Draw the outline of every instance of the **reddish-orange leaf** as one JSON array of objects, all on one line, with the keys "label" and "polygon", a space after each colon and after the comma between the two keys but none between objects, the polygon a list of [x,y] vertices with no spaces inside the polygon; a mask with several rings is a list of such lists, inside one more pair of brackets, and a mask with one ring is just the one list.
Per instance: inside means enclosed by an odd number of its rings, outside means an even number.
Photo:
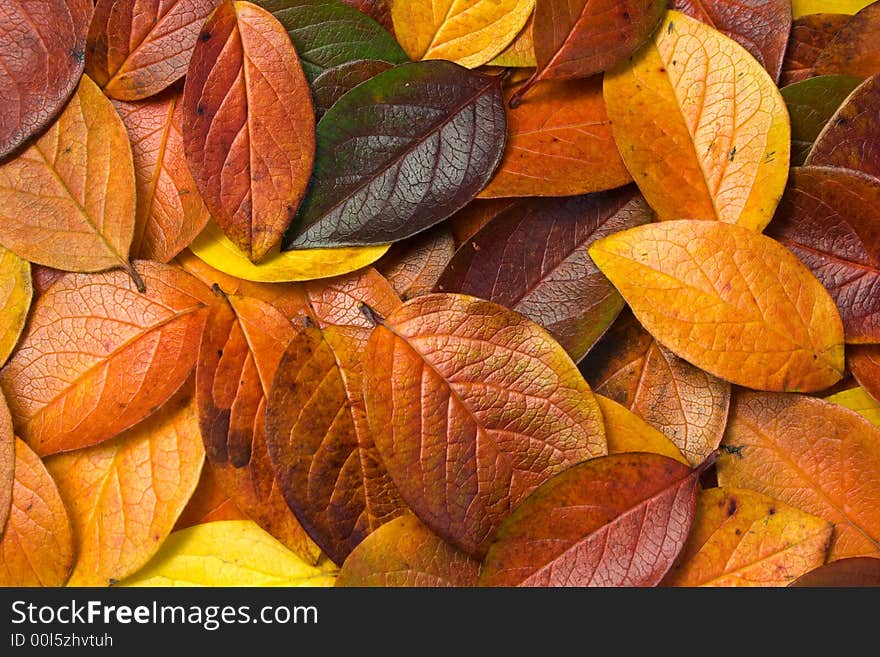
[{"label": "reddish-orange leaf", "polygon": [[15,439],[15,480],[13,489],[11,513],[5,526],[5,531],[0,531],[0,586],[35,586],[54,587],[63,586],[70,574],[74,559],[74,549],[71,525],[65,507],[55,483],[38,456],[21,440]]},{"label": "reddish-orange leaf", "polygon": [[532,494],[504,522],[484,561],[479,584],[485,586],[654,586],[663,578],[685,543],[693,517],[701,468],[692,470],[680,462],[657,454],[640,453],[613,455],[579,464],[552,478]]},{"label": "reddish-orange leaf", "polygon": [[832,41],[818,56],[813,68],[814,73],[818,75],[833,74],[867,77],[880,72],[880,49],[877,44],[880,40],[880,3],[873,2],[853,16],[837,33]]},{"label": "reddish-orange leaf", "polygon": [[847,349],[847,364],[852,374],[860,385],[875,399],[880,400],[880,345],[853,345]]},{"label": "reddish-orange leaf", "polygon": [[347,4],[356,8],[371,17],[382,25],[389,31],[393,33],[393,26],[391,16],[389,0],[341,0]]},{"label": "reddish-orange leaf", "polygon": [[30,138],[44,129],[50,124],[72,94],[83,71],[86,36],[92,11],[92,2],[88,0],[14,0],[0,3],[0,107],[4,108],[0,116],[0,159],[4,158]]},{"label": "reddish-orange leaf", "polygon": [[376,263],[376,267],[386,278],[400,297],[405,300],[426,294],[431,292],[455,252],[455,241],[448,224],[442,224],[434,228],[419,234],[407,240],[394,244],[386,255]]},{"label": "reddish-orange leaf", "polygon": [[796,580],[789,585],[793,587],[880,587],[880,559],[867,557],[854,557],[836,561],[819,567]]},{"label": "reddish-orange leaf", "polygon": [[21,257],[35,263],[69,271],[98,271],[115,267],[128,267],[128,255],[134,227],[135,207],[135,180],[128,134],[112,104],[88,76],[83,76],[75,94],[50,129],[15,158],[0,166],[0,243]]},{"label": "reddish-orange leaf", "polygon": [[201,282],[177,268],[141,260],[135,265],[146,286],[146,294],[138,293],[128,275],[118,270],[99,274],[69,274],[56,282],[34,305],[26,332],[17,350],[0,375],[0,383],[7,395],[17,431],[39,455],[81,448],[109,439],[151,414],[183,384],[195,364],[199,341],[212,294]]},{"label": "reddish-orange leaf", "polygon": [[340,564],[367,535],[407,509],[378,457],[373,435],[365,417],[362,385],[364,349],[372,325],[361,310],[363,304],[382,314],[389,314],[401,303],[392,288],[375,270],[368,269],[362,274],[308,285],[307,325],[298,332],[281,359],[269,398],[266,424],[269,453],[282,491],[288,503],[314,540],[331,559]]},{"label": "reddish-orange leaf", "polygon": [[97,0],[94,15],[89,29],[86,56],[86,71],[109,97],[129,101],[144,99],[158,93],[184,76],[202,24],[220,0]]},{"label": "reddish-orange leaf", "polygon": [[[628,184],[632,179],[620,156],[612,134],[603,96],[601,75],[586,80],[566,81],[549,81],[540,85],[530,94],[528,103],[508,114],[508,138],[503,159],[492,180],[480,194],[481,198],[525,196],[567,196],[606,190]],[[508,99],[521,86],[517,84],[505,93]]]},{"label": "reddish-orange leaf", "polygon": [[603,422],[597,402],[566,352],[542,329],[523,316],[491,302],[456,294],[431,294],[411,300],[394,311],[375,328],[365,350],[364,390],[368,419],[381,458],[404,499],[424,523],[441,536],[472,555],[484,553],[503,518],[540,484],[569,466],[606,453]]},{"label": "reddish-orange leaf", "polygon": [[199,482],[188,503],[178,518],[173,530],[175,531],[199,524],[217,521],[230,520],[247,520],[248,516],[241,511],[230,498],[218,480],[215,470],[210,464],[206,463],[202,470]]},{"label": "reddish-orange leaf", "polygon": [[365,539],[349,556],[343,565],[336,582],[336,587],[466,587],[476,585],[481,563],[445,542],[424,525],[413,515],[408,514],[387,522]]},{"label": "reddish-orange leaf", "polygon": [[456,241],[456,247],[459,247],[476,233],[493,218],[522,200],[510,198],[503,199],[476,199],[450,218],[449,223]]},{"label": "reddish-orange leaf", "polygon": [[209,463],[215,470],[219,483],[240,509],[299,556],[313,564],[318,560],[319,550],[307,536],[285,501],[270,463],[266,443],[266,404],[271,384],[280,360],[295,331],[290,319],[272,305],[255,298],[220,293],[211,308],[199,351],[196,382],[200,427]]},{"label": "reddish-orange leaf", "polygon": [[315,120],[310,91],[297,54],[284,27],[269,12],[250,3],[226,1],[219,6],[204,25],[189,65],[183,100],[183,128],[186,157],[201,194],[215,221],[232,241],[255,263],[279,242],[302,200],[312,171],[315,147]]},{"label": "reddish-orange leaf", "polygon": [[57,483],[72,520],[77,556],[69,586],[106,586],[126,577],[147,563],[168,536],[198,483],[204,459],[192,389],[189,384],[154,415],[113,440],[94,447],[52,457],[45,463]]},{"label": "reddish-orange leaf", "polygon": [[841,27],[849,20],[850,16],[845,14],[812,14],[795,19],[793,23],[788,45],[783,64],[780,86],[785,86],[812,77],[812,70],[817,58],[821,52],[832,40]]},{"label": "reddish-orange leaf", "polygon": [[755,492],[743,489],[712,488],[699,494],[695,519],[686,544],[678,560],[661,584],[667,586],[785,586],[804,573],[824,563],[833,528],[831,523]]},{"label": "reddish-orange leaf", "polygon": [[731,392],[731,385],[695,367],[661,346],[642,328],[631,314],[627,313],[614,324],[579,367],[595,391],[616,401],[634,412],[671,439],[693,465],[702,462],[720,443],[726,423]]},{"label": "reddish-orange leaf", "polygon": [[15,451],[13,427],[9,411],[4,395],[0,391],[0,537],[2,535],[5,524],[10,511],[13,489],[15,461]]},{"label": "reddish-orange leaf", "polygon": [[171,90],[161,95],[139,103],[113,102],[126,127],[131,141],[135,173],[137,201],[134,237],[131,246],[131,257],[168,262],[192,241],[203,229],[210,217],[193,180],[185,159],[181,129],[180,90]]},{"label": "reddish-orange leaf", "polygon": [[724,441],[725,455],[718,461],[718,480],[721,485],[746,488],[760,492],[834,523],[835,531],[828,557],[830,561],[851,556],[880,556],[880,429],[857,413],[837,404],[815,398],[791,394],[764,394],[744,392],[737,395],[731,409],[731,417]]}]

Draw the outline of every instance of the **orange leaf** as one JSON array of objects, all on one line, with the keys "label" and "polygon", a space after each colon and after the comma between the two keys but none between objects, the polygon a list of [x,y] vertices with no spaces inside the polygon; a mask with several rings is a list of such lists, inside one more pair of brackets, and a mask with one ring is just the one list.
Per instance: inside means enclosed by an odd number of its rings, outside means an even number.
[{"label": "orange leaf", "polygon": [[[619,154],[613,136],[602,93],[602,77],[596,76],[588,80],[566,81],[548,81],[537,86],[523,105],[514,111],[508,111],[508,137],[504,157],[492,180],[478,196],[484,198],[527,196],[567,196],[606,190],[628,184],[632,179]],[[514,86],[505,93],[508,99],[519,86]]]},{"label": "orange leaf", "polygon": [[209,464],[215,472],[218,482],[240,509],[304,560],[314,564],[320,555],[318,548],[310,540],[286,503],[270,462],[266,444],[266,403],[278,364],[296,330],[289,319],[273,306],[259,299],[235,295],[225,296],[221,294],[212,305],[200,348],[196,376],[197,396],[200,426]]},{"label": "orange leaf", "polygon": [[643,329],[631,314],[627,313],[620,318],[587,356],[580,367],[595,392],[606,396],[632,411],[651,426],[665,434],[681,451],[692,465],[700,463],[717,448],[722,438],[727,419],[731,390],[730,384],[695,367],[664,348]]},{"label": "orange leaf", "polygon": [[175,531],[199,524],[227,520],[248,520],[247,516],[236,506],[219,482],[214,468],[207,464],[203,467],[199,482],[188,503],[178,518],[173,530]]},{"label": "orange leaf", "polygon": [[140,260],[136,266],[148,289],[140,295],[125,274],[119,271],[93,275],[68,273],[35,302],[28,327],[14,356],[0,373],[0,383],[7,394],[17,431],[40,456],[93,445],[113,437],[151,414],[183,384],[195,364],[197,348],[211,298],[209,290],[191,276],[173,267]]},{"label": "orange leaf", "polygon": [[58,486],[71,515],[77,552],[76,562],[68,584],[72,586],[103,586],[114,583],[136,571],[150,559],[171,531],[198,483],[204,457],[192,389],[188,386],[149,418],[112,441],[98,446],[52,457],[45,462]]},{"label": "orange leaf", "polygon": [[542,329],[521,315],[490,302],[455,294],[432,294],[409,301],[380,322],[371,335],[365,351],[364,392],[369,422],[380,456],[405,501],[428,527],[470,554],[484,553],[502,519],[541,483],[570,465],[606,453],[603,422],[597,401],[565,351]]},{"label": "orange leaf", "polygon": [[336,581],[336,587],[452,587],[475,586],[479,575],[480,563],[471,557],[446,543],[427,528],[414,515],[408,514],[387,522],[365,539],[345,561]]},{"label": "orange leaf", "polygon": [[15,440],[12,423],[8,407],[4,396],[0,392],[0,536],[1,538],[10,510],[14,483],[15,455]]},{"label": "orange leaf", "polygon": [[224,232],[252,261],[257,262],[278,243],[302,200],[312,171],[315,147],[315,121],[310,91],[297,54],[284,27],[268,12],[248,2],[223,2],[205,23],[189,65],[183,100],[183,132],[187,160],[206,205]]},{"label": "orange leaf", "polygon": [[695,366],[730,382],[758,389],[786,391],[817,391],[838,382],[843,372],[843,327],[836,305],[823,286],[789,250],[771,238],[742,227],[715,221],[683,220],[644,225],[614,234],[595,243],[590,250],[590,257],[619,290],[642,325],[663,345]]},{"label": "orange leaf", "polygon": [[15,481],[13,489],[11,512],[4,531],[0,536],[0,587],[34,586],[55,587],[64,585],[70,574],[74,559],[74,550],[71,526],[65,507],[54,481],[39,458],[23,441],[15,439]]},{"label": "orange leaf", "polygon": [[819,399],[797,395],[744,393],[737,396],[731,410],[731,417],[724,441],[726,453],[718,462],[718,480],[721,485],[748,488],[765,494],[834,523],[835,531],[828,559],[834,560],[852,556],[878,556],[880,552],[880,429],[853,411],[836,404]]},{"label": "orange leaf", "polygon": [[192,241],[206,225],[210,216],[199,194],[185,160],[181,130],[180,91],[171,91],[152,99],[136,103],[114,101],[114,106],[125,124],[132,144],[137,194],[135,230],[131,249],[132,257],[168,262]]},{"label": "orange leaf", "polygon": [[32,262],[63,270],[87,272],[128,266],[128,254],[134,228],[135,208],[135,179],[130,145],[124,125],[110,102],[90,78],[83,76],[76,92],[62,113],[48,131],[17,157],[0,166],[0,242],[21,257]]},{"label": "orange leaf", "polygon": [[97,0],[95,10],[89,30],[86,55],[86,71],[112,98],[129,101],[144,99],[161,91],[184,76],[202,24],[217,4],[219,0]]},{"label": "orange leaf", "polygon": [[314,540],[331,559],[341,564],[354,547],[379,526],[402,513],[406,508],[378,457],[373,436],[365,416],[362,384],[364,347],[372,326],[360,308],[363,303],[383,314],[391,313],[400,303],[392,288],[375,270],[367,269],[363,274],[308,284],[308,323],[296,335],[281,359],[269,398],[266,424],[269,453],[281,488],[290,506]]},{"label": "orange leaf", "polygon": [[694,522],[687,542],[677,562],[661,584],[667,586],[786,586],[795,578],[824,563],[833,528],[828,522],[755,492],[747,490],[713,488],[700,493]]}]

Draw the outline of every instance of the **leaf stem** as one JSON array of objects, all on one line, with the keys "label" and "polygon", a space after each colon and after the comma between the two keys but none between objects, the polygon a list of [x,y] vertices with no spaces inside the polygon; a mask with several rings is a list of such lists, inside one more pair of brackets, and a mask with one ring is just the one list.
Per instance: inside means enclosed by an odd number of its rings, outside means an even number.
[{"label": "leaf stem", "polygon": [[139,293],[143,294],[146,293],[146,286],[142,278],[135,268],[132,262],[126,261],[123,267],[127,272],[133,281]]}]

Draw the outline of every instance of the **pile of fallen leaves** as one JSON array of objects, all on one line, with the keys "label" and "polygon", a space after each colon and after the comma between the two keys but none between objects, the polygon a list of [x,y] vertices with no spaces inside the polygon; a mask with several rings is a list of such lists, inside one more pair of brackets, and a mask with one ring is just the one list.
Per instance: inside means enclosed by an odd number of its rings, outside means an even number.
[{"label": "pile of fallen leaves", "polygon": [[0,585],[530,585],[691,586],[880,584],[880,63],[880,2],[793,0],[452,0],[10,0],[0,12]]}]

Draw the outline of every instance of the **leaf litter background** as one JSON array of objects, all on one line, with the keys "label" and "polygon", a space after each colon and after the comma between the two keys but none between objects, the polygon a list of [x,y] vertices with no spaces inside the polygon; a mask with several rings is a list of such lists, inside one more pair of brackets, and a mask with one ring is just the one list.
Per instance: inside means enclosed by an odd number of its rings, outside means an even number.
[{"label": "leaf litter background", "polygon": [[0,7],[0,580],[3,586],[173,585],[384,586],[861,586],[880,584],[880,16],[880,2],[837,0],[255,0],[13,0]]}]

